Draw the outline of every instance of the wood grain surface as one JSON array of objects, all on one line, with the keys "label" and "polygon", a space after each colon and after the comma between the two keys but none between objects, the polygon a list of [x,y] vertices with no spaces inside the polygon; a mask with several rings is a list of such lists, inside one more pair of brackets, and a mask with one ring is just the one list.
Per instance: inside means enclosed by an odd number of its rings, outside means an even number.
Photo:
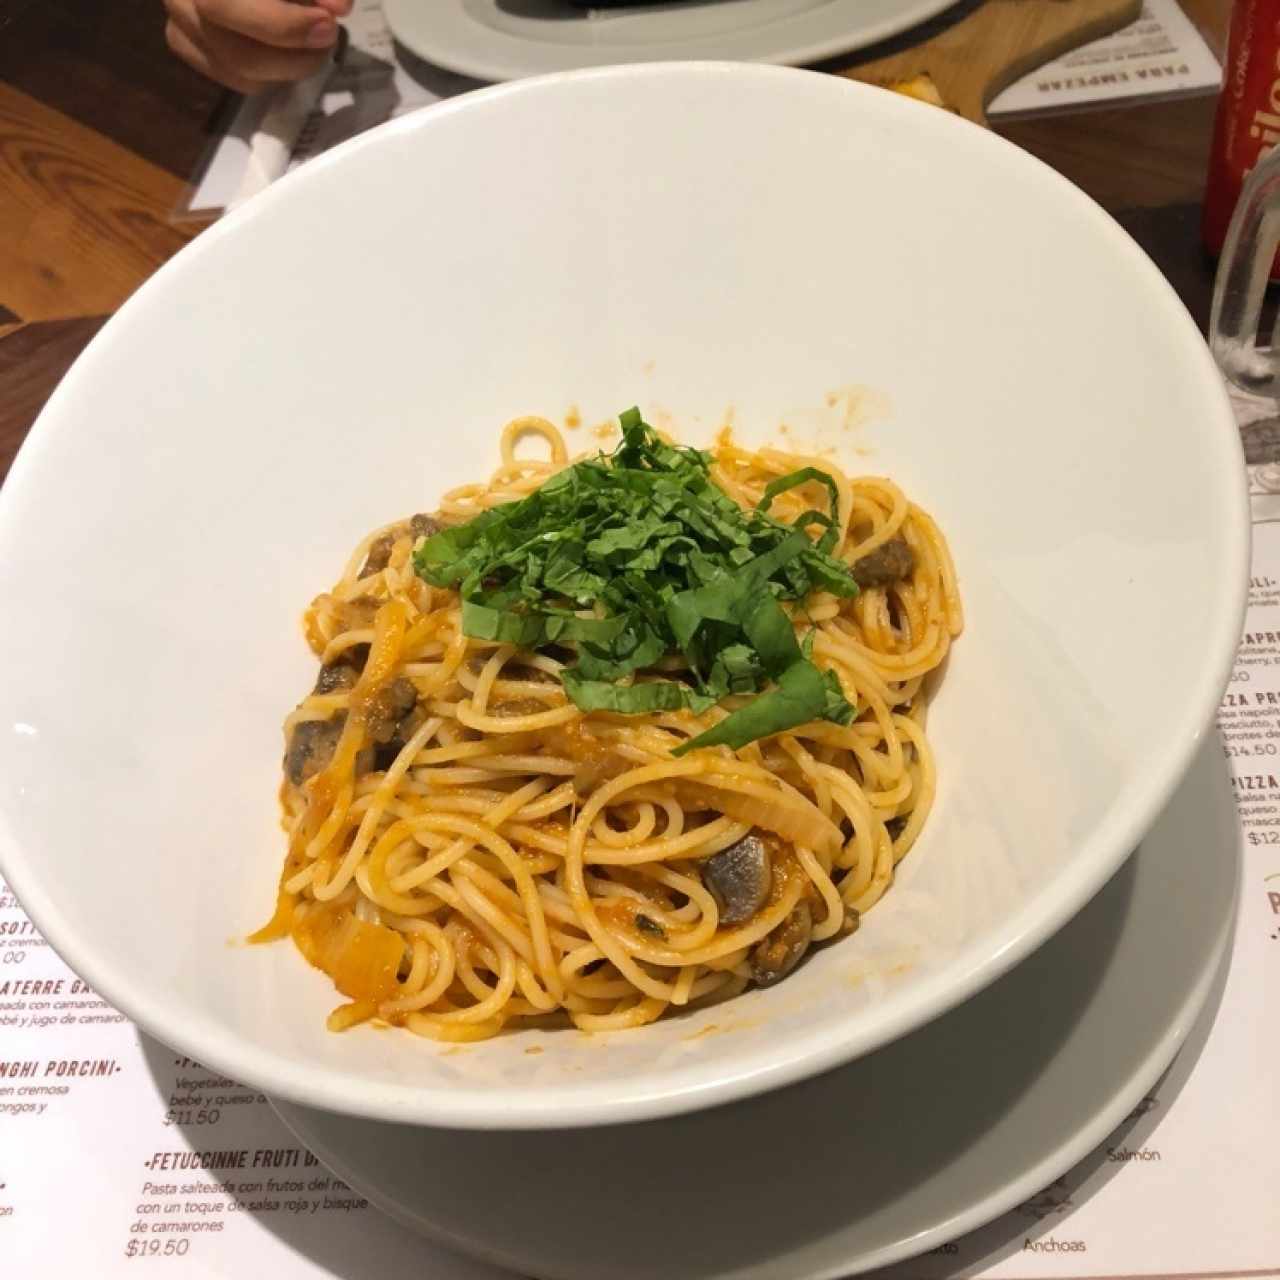
[{"label": "wood grain surface", "polygon": [[108,318],[100,316],[77,318],[20,325],[0,342],[0,388],[4,389],[0,402],[0,482],[4,478],[28,429],[56,384]]},{"label": "wood grain surface", "polygon": [[197,225],[179,225],[173,217],[185,185],[181,181],[125,149],[13,88],[0,84],[0,293],[0,304],[25,322],[111,313],[143,280],[195,234]]},{"label": "wood grain surface", "polygon": [[1048,60],[1130,23],[1140,12],[1142,0],[987,0],[979,4],[963,4],[941,16],[929,29],[928,38],[855,63],[838,73],[865,82],[889,86],[926,77],[936,88],[944,106],[970,120],[985,125],[987,104],[1003,89]]}]

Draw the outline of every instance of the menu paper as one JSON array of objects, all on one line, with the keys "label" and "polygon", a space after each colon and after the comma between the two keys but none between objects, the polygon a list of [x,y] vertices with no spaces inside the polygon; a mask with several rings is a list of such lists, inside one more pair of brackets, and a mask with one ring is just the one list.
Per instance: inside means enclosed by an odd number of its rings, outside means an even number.
[{"label": "menu paper", "polygon": [[179,1280],[269,1275],[275,1280],[310,1280],[335,1276],[363,1280],[368,1259],[377,1259],[383,1280],[438,1278],[442,1280],[510,1280],[508,1273],[446,1253],[375,1211],[296,1142],[260,1094],[174,1053],[138,1031],[62,964],[0,881],[0,1276],[84,1276],[99,1280],[161,1274]]},{"label": "menu paper", "polygon": [[1121,30],[1072,51],[1041,66],[1001,92],[987,107],[988,116],[1028,114],[1044,110],[1100,106],[1131,98],[1155,96],[1163,98],[1217,90],[1221,81],[1221,71],[1210,49],[1175,0],[1144,0],[1139,18]]},{"label": "menu paper", "polygon": [[[331,69],[324,84],[307,83],[271,96],[246,99],[189,195],[188,213],[233,207],[303,162],[377,124],[480,86],[478,82],[431,65],[397,45],[382,13],[382,0],[357,0],[345,22],[351,45],[342,66]],[[988,114],[1024,114],[1052,108],[1062,109],[1148,95],[1166,97],[1217,89],[1221,70],[1208,47],[1174,0],[1145,0],[1140,18],[1120,32],[1072,51],[1008,87],[989,105]]]},{"label": "menu paper", "polygon": [[[140,1033],[59,960],[0,881],[0,1274],[121,1280],[143,1274],[208,1280],[262,1274],[278,1280],[366,1280],[372,1258],[380,1280],[502,1280],[509,1273],[447,1252],[382,1216],[291,1137],[261,1094],[204,1068]],[[1199,1280],[1280,1276],[1280,1152],[1279,1023],[1280,993],[1280,416],[1275,403],[1233,394],[1248,465],[1255,524],[1248,622],[1218,721],[1241,816],[1242,891],[1231,963],[1224,983],[1168,1072],[1100,1148],[1074,1169],[991,1225],[888,1270],[894,1280],[987,1277],[998,1280]]]},{"label": "menu paper", "polygon": [[296,166],[373,126],[480,86],[479,82],[428,64],[396,44],[382,14],[382,0],[355,0],[345,23],[350,45],[341,66],[331,68],[322,86],[307,84],[245,99],[223,138],[216,145],[200,179],[190,193],[187,211],[193,213],[235,206]]}]

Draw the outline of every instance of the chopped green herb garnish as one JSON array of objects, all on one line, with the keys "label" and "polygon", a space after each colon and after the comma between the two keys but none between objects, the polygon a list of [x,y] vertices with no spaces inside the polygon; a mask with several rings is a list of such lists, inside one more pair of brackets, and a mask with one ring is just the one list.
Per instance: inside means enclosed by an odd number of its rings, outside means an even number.
[{"label": "chopped green herb garnish", "polygon": [[[801,647],[782,601],[800,601],[817,589],[852,598],[859,590],[847,566],[832,555],[837,534],[837,490],[830,475],[806,466],[770,483],[755,511],[744,511],[710,479],[708,453],[663,442],[633,407],[619,416],[624,438],[616,451],[569,466],[525,499],[490,509],[466,524],[430,536],[414,553],[415,571],[432,586],[459,588],[465,634],[530,650],[555,646],[577,655],[561,674],[568,697],[581,709],[633,714],[687,708],[699,714],[732,695],[759,695],[672,753],[721,744],[735,748],[819,718],[847,725],[855,715],[833,672],[821,672],[811,660],[812,632]],[[790,525],[767,514],[774,497],[811,480],[826,485],[828,511],[809,510]],[[667,655],[681,655],[688,667],[678,680],[646,675]],[[823,530],[816,542],[805,530],[814,524]]]}]

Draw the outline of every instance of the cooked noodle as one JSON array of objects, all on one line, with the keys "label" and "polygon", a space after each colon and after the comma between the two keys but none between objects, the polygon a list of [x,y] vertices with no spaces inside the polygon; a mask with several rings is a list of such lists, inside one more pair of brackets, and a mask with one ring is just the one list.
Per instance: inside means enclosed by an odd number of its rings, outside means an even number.
[{"label": "cooked noodle", "polygon": [[[812,661],[835,674],[857,714],[850,725],[815,721],[740,748],[708,747],[674,759],[671,749],[725,717],[725,708],[630,715],[579,711],[557,679],[565,652],[528,652],[462,635],[459,591],[430,586],[413,571],[414,545],[436,525],[420,516],[373,532],[356,548],[335,588],[314,600],[304,619],[307,639],[322,662],[322,680],[285,722],[289,769],[281,793],[289,846],[275,915],[254,940],[289,936],[349,1000],[329,1017],[335,1031],[375,1018],[439,1040],[480,1040],[510,1026],[563,1024],[597,1032],[646,1025],[668,1010],[726,999],[782,973],[808,946],[848,933],[885,892],[928,817],[935,790],[934,760],[924,731],[927,685],[963,625],[948,547],[934,522],[886,478],[843,476],[829,461],[734,445],[724,434],[712,451],[714,481],[743,507],[755,507],[768,481],[808,465],[832,475],[838,492],[837,557],[852,566],[892,541],[911,550],[908,575],[845,599],[819,592],[787,609],[799,627],[814,627]],[[436,520],[451,525],[530,494],[570,461],[559,430],[541,418],[522,418],[501,434],[501,465],[488,482],[446,493]],[[704,879],[710,856],[742,848],[753,832],[769,869],[767,892],[750,917],[725,925],[723,900]],[[776,498],[772,514],[791,521],[813,504],[803,485]],[[531,434],[546,443],[545,461],[517,455],[517,443]]]}]

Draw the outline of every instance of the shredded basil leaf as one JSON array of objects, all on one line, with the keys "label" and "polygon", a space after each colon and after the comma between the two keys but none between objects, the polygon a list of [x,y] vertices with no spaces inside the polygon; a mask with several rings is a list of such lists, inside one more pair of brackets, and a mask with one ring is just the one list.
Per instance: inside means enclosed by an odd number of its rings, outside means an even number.
[{"label": "shredded basil leaf", "polygon": [[675,748],[671,754],[678,756],[702,747],[724,745],[736,750],[752,742],[804,723],[823,718],[827,707],[828,688],[822,672],[811,662],[800,658],[779,676],[775,687],[729,715],[712,728]]},{"label": "shredded basil leaf", "polygon": [[[632,407],[619,416],[623,437],[617,449],[566,468],[525,499],[490,509],[474,519],[426,538],[414,553],[415,570],[428,584],[459,589],[466,635],[532,650],[556,646],[577,656],[561,673],[567,696],[582,710],[637,714],[688,709],[700,714],[730,696],[757,695],[706,732],[679,746],[673,754],[713,745],[740,746],[819,718],[847,725],[855,715],[833,672],[822,672],[812,661],[813,631],[801,646],[783,605],[820,590],[851,598],[859,590],[847,566],[832,555],[837,534],[838,492],[833,477],[816,467],[803,468],[770,482],[755,511],[744,511],[711,480],[709,454],[663,441]],[[768,514],[775,497],[812,480],[827,488],[829,510],[809,510],[790,525]],[[657,678],[653,670],[668,655],[682,656],[687,668],[680,679]],[[804,530],[814,524],[823,530],[816,540]]]}]

